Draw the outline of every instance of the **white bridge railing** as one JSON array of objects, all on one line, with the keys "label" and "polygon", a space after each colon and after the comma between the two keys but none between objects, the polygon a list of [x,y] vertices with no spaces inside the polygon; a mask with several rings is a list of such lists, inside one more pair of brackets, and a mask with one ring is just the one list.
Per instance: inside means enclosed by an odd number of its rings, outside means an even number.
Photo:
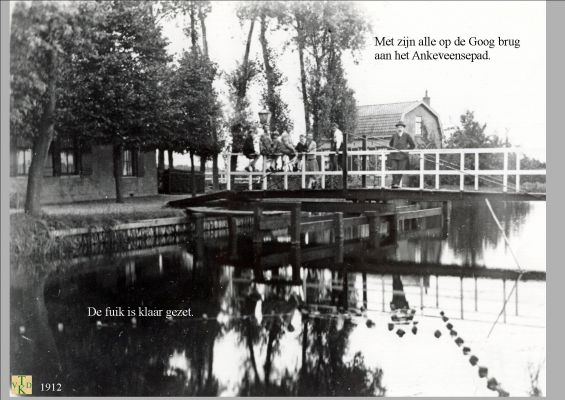
[{"label": "white bridge railing", "polygon": [[[514,148],[467,148],[465,149],[426,149],[402,150],[410,155],[410,165],[417,168],[406,170],[391,170],[387,168],[387,159],[390,154],[398,151],[381,149],[373,150],[349,150],[347,155],[348,169],[348,176],[362,176],[365,188],[367,177],[374,177],[376,182],[373,187],[385,187],[386,178],[396,174],[419,176],[419,189],[425,189],[425,176],[434,176],[433,183],[428,180],[428,186],[432,186],[436,190],[440,189],[440,176],[458,176],[459,190],[465,190],[465,177],[473,177],[474,190],[479,190],[479,179],[501,187],[504,192],[508,191],[509,187],[519,193],[521,185],[520,181],[522,176],[546,175],[546,169],[521,169],[524,149]],[[262,156],[256,164],[261,170],[249,172],[244,170],[248,163],[248,159],[240,153],[228,153],[225,174],[227,190],[231,190],[232,178],[239,184],[247,183],[249,190],[253,190],[253,183],[262,182],[261,188],[266,191],[269,186],[269,180],[275,177],[283,177],[283,189],[288,189],[289,177],[300,177],[300,188],[306,188],[307,177],[323,178],[319,182],[322,188],[326,187],[325,176],[342,176],[342,170],[328,170],[326,163],[330,164],[331,157],[337,157],[333,151],[320,151],[307,154],[314,154],[318,162],[319,171],[306,171],[305,153],[299,163],[299,171],[284,170],[275,172],[266,171]],[[501,169],[480,169],[481,155],[497,155],[502,159],[496,162],[501,165]],[[238,156],[238,170],[230,170],[230,156]],[[509,185],[509,177],[513,177],[514,183]],[[450,182],[451,189],[454,182]],[[467,161],[468,167],[464,166]]]}]

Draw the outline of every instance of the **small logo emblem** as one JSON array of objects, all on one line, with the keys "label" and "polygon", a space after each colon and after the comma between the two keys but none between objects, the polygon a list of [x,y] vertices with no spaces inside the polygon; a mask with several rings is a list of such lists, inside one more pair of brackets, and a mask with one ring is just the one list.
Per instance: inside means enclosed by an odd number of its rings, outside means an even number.
[{"label": "small logo emblem", "polygon": [[12,395],[32,395],[32,375],[12,375],[11,382],[11,391]]}]

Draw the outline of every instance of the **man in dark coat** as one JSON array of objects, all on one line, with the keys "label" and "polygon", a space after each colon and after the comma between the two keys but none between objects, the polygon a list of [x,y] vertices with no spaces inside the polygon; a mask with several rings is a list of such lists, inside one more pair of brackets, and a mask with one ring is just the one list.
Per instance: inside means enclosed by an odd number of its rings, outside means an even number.
[{"label": "man in dark coat", "polygon": [[[415,145],[413,140],[405,130],[406,126],[401,120],[396,124],[397,132],[393,134],[389,144],[390,147],[395,150],[407,150],[414,149]],[[390,166],[390,170],[408,170],[409,158],[408,153],[401,151],[389,154]],[[392,180],[392,188],[398,188],[402,178],[402,174],[394,174]]]}]

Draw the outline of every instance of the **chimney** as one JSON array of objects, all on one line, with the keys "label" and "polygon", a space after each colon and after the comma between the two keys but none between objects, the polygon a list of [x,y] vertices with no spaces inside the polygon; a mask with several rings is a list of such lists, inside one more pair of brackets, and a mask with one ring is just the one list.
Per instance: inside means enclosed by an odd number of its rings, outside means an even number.
[{"label": "chimney", "polygon": [[426,89],[425,94],[425,95],[422,100],[422,101],[429,106],[430,106],[430,97],[428,97],[428,92]]}]

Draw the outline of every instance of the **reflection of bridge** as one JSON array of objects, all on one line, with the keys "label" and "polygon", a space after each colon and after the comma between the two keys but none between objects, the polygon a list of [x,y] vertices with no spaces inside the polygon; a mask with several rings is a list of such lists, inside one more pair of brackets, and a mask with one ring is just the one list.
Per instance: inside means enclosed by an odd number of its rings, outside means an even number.
[{"label": "reflection of bridge", "polygon": [[[347,161],[344,165],[345,171],[331,171],[326,167],[334,153],[327,151],[321,151],[310,153],[316,156],[320,171],[307,171],[305,167],[305,157],[300,161],[300,171],[269,172],[265,170],[265,162],[261,171],[250,172],[231,169],[228,162],[225,178],[228,191],[235,184],[244,184],[251,190],[257,182],[260,189],[267,190],[277,178],[282,179],[282,189],[289,190],[289,178],[299,181],[298,187],[302,189],[306,188],[307,178],[314,177],[320,180],[321,188],[326,188],[326,178],[339,177],[360,177],[359,187],[365,188],[369,187],[371,178],[373,188],[384,188],[387,178],[395,174],[414,175],[418,178],[418,189],[430,188],[436,191],[458,184],[460,191],[465,191],[466,184],[471,184],[474,191],[482,190],[481,182],[501,188],[503,192],[511,191],[521,193],[521,180],[523,176],[546,176],[546,169],[523,169],[522,163],[523,157],[522,150],[517,148],[481,148],[459,149],[428,149],[404,150],[418,165],[416,169],[399,171],[387,170],[387,158],[394,150],[379,149],[370,151],[366,147],[361,150],[347,151],[345,155]],[[481,163],[488,159],[490,165],[495,165],[496,169],[481,168]],[[229,155],[234,158],[244,157],[240,154]],[[441,177],[455,177],[446,180]]]}]

